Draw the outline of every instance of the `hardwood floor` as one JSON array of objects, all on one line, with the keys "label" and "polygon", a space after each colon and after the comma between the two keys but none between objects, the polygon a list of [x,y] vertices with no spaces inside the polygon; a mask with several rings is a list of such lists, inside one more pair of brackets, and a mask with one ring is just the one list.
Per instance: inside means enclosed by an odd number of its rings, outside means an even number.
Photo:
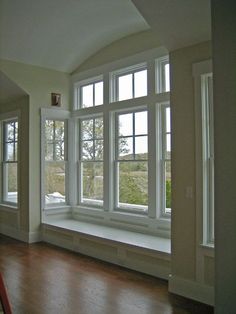
[{"label": "hardwood floor", "polygon": [[12,308],[14,314],[82,314],[179,314],[185,314],[189,313],[204,314],[213,313],[213,308],[169,293],[166,281],[132,271],[59,248],[45,243],[27,244],[0,235],[0,270],[4,278]]}]

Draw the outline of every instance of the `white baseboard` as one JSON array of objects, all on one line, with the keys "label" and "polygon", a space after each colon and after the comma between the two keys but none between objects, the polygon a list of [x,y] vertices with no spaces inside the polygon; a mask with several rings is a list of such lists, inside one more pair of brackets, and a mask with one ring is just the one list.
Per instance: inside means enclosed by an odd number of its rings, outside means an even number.
[{"label": "white baseboard", "polygon": [[41,240],[41,232],[26,232],[21,230],[4,224],[0,224],[0,234],[2,234],[18,240],[21,241],[28,243],[33,243],[42,241]]},{"label": "white baseboard", "polygon": [[197,282],[190,280],[185,279],[174,275],[169,276],[169,292],[177,294],[206,304],[214,306],[214,287],[201,284]]}]

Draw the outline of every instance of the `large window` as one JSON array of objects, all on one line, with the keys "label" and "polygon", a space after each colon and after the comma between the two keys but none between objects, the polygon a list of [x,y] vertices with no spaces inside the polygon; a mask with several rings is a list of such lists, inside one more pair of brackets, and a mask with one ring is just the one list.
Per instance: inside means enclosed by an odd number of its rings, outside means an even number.
[{"label": "large window", "polygon": [[[112,71],[108,71],[109,65],[104,66],[104,71],[99,72],[101,68],[89,72],[95,75],[87,78],[87,72],[76,74],[77,79],[81,74],[81,80],[75,79],[74,84],[74,110],[68,117],[68,151],[66,142],[67,124],[65,119],[57,119],[54,110],[43,120],[44,135],[43,182],[43,198],[46,208],[54,208],[65,203],[72,207],[72,216],[89,221],[103,223],[113,226],[114,224],[128,229],[133,228],[151,233],[161,233],[168,236],[170,229],[171,197],[171,126],[169,96],[169,65],[167,57],[162,57],[157,61],[152,50],[152,58],[149,54],[148,59],[141,58],[138,64],[130,66],[127,61],[122,68],[120,61],[111,67]],[[67,163],[69,173],[67,177]],[[159,91],[158,84],[162,87]],[[67,151],[69,156],[67,162]]]},{"label": "large window", "polygon": [[2,170],[2,202],[17,205],[18,201],[18,121],[16,117],[15,119],[7,120],[2,122]]},{"label": "large window", "polygon": [[45,141],[44,154],[45,158],[44,167],[44,200],[46,207],[51,205],[60,204],[66,204],[66,178],[67,156],[67,147],[65,141],[66,126],[66,122],[62,120],[58,120],[46,119],[44,128],[45,132]]},{"label": "large window", "polygon": [[80,180],[79,184],[80,192],[80,203],[86,203],[93,206],[103,206],[103,140],[103,117],[93,117],[95,118],[81,119],[80,122]]}]

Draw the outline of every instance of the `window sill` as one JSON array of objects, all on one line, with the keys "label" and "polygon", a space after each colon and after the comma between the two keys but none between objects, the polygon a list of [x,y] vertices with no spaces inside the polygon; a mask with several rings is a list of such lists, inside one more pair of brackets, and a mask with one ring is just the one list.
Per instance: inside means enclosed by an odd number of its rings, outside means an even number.
[{"label": "window sill", "polygon": [[18,206],[15,206],[11,204],[4,203],[0,203],[0,210],[9,211],[17,211],[19,210]]},{"label": "window sill", "polygon": [[71,219],[66,219],[64,220],[57,220],[44,223],[44,226],[50,226],[62,229],[68,231],[76,232],[83,235],[86,235],[115,242],[119,244],[123,244],[137,248],[145,249],[150,251],[157,252],[161,253],[168,256],[170,255],[171,251],[170,239],[168,239],[156,236],[144,234],[137,232],[129,231],[116,228],[112,227],[105,226],[84,222],[79,221]]}]

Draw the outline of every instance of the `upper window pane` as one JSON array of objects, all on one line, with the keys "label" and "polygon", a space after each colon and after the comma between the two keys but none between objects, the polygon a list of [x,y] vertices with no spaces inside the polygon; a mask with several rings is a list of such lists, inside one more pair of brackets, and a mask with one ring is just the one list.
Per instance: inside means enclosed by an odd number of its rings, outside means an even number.
[{"label": "upper window pane", "polygon": [[135,98],[138,97],[146,96],[147,94],[147,71],[146,69],[138,72],[136,72],[134,74],[134,96]]},{"label": "upper window pane", "polygon": [[64,140],[65,136],[65,123],[64,121],[56,120],[46,120],[45,123],[45,159],[48,161],[57,161],[64,160],[65,158],[65,144]]},{"label": "upper window pane", "polygon": [[128,75],[119,76],[118,79],[118,100],[120,101],[133,98],[133,83],[132,74],[126,74]]},{"label": "upper window pane", "polygon": [[16,121],[12,121],[8,122],[4,122],[4,161],[17,161],[17,154],[18,134],[18,122]]},{"label": "upper window pane", "polygon": [[136,112],[135,115],[135,135],[143,135],[148,133],[147,126],[147,111],[144,111],[140,112]]},{"label": "upper window pane", "polygon": [[103,81],[99,81],[99,82],[92,83],[88,85],[82,86],[80,87],[81,97],[81,108],[94,107],[92,106],[102,105],[103,103]]},{"label": "upper window pane", "polygon": [[133,114],[131,113],[127,114],[125,114],[119,115],[119,121],[118,119],[119,127],[119,136],[128,136],[133,135]]}]

